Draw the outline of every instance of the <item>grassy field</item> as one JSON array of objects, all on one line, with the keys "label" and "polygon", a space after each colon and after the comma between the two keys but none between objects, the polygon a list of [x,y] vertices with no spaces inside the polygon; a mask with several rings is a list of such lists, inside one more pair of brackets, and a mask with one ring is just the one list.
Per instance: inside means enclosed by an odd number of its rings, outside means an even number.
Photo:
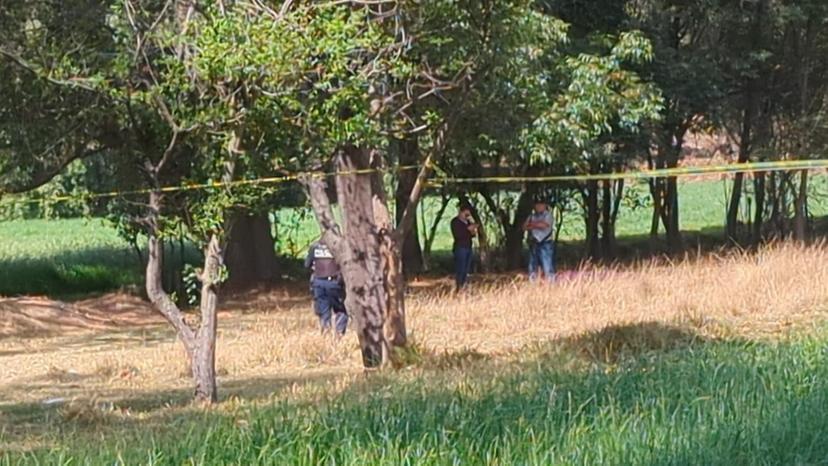
[{"label": "grassy field", "polygon": [[0,295],[39,294],[62,296],[73,295],[82,296],[89,293],[111,290],[126,284],[137,283],[141,277],[137,255],[123,239],[119,238],[115,230],[102,220],[69,219],[65,220],[28,220],[0,222]]},{"label": "grassy field", "polygon": [[787,246],[758,252],[668,265],[649,264],[541,288],[501,278],[491,283],[477,282],[477,293],[465,296],[446,295],[447,283],[414,283],[409,305],[409,322],[415,343],[403,369],[363,375],[355,336],[335,342],[317,334],[305,296],[278,290],[225,302],[220,320],[218,363],[222,403],[211,410],[189,405],[189,383],[178,346],[168,328],[156,320],[122,329],[0,339],[0,464],[723,464],[822,464],[828,461],[828,422],[823,414],[828,398],[828,328],[824,323],[828,308],[828,248]]},{"label": "grassy field", "polygon": [[[474,277],[473,294],[452,295],[450,279],[426,278],[411,283],[407,320],[413,343],[402,369],[364,374],[354,333],[337,342],[318,334],[303,285],[229,297],[221,305],[217,361],[222,404],[208,409],[190,405],[190,382],[181,349],[169,327],[140,298],[124,294],[97,294],[140,282],[137,254],[100,220],[0,222],[0,295],[35,294],[88,299],[68,304],[41,298],[0,298],[0,466],[24,464],[538,464],[828,464],[828,424],[823,412],[828,403],[828,246],[776,246],[751,254],[713,255],[677,263],[643,262],[632,267],[616,266],[549,287],[533,287],[517,276]],[[720,227],[725,198],[718,182],[682,184],[682,224],[685,230],[710,231]],[[296,210],[278,214],[283,252],[302,249],[316,229],[311,217]],[[649,210],[622,210],[618,234],[630,237],[648,232]],[[578,240],[579,218],[570,215],[564,228],[565,240]],[[435,248],[448,248],[448,231],[442,229]]]},{"label": "grassy field", "polygon": [[[123,286],[140,284],[142,273],[136,251],[101,219],[46,220],[8,221],[0,223],[0,296],[26,294],[45,295],[69,298],[118,289]],[[725,209],[726,184],[717,180],[681,183],[681,223],[684,231],[702,233],[720,239]],[[318,228],[312,215],[305,209],[285,209],[276,213],[276,233],[279,251],[283,255],[300,257],[318,234]],[[638,246],[635,239],[649,233],[651,210],[646,206],[636,208],[622,207],[618,220],[617,233],[623,242],[631,243],[634,250]],[[575,212],[564,216],[561,240],[574,245],[584,237],[583,221]],[[452,204],[438,230],[433,250],[438,257],[434,264],[441,265],[439,257],[451,249],[451,237],[448,225],[455,208]],[[824,182],[823,178],[815,178],[811,206],[813,215],[827,215],[828,209],[819,194]],[[427,199],[424,206],[426,222],[431,222],[439,208],[437,199]],[[568,251],[565,245],[562,256],[577,263],[580,258],[580,250]],[[645,197],[645,186],[638,184],[629,189],[630,193]]]}]

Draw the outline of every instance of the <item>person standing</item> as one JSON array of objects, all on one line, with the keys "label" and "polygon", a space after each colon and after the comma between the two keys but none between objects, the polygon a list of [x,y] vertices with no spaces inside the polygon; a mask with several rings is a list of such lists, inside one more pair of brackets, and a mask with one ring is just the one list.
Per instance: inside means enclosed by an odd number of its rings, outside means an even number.
[{"label": "person standing", "polygon": [[466,286],[472,263],[473,254],[472,243],[472,239],[476,235],[478,226],[472,222],[471,210],[471,206],[467,204],[462,204],[459,209],[458,215],[451,221],[451,229],[454,242],[453,247],[456,287],[458,291]]},{"label": "person standing", "polygon": [[527,219],[524,225],[524,230],[528,232],[529,254],[529,280],[534,282],[537,278],[538,268],[542,270],[545,281],[553,281],[555,272],[554,263],[554,247],[553,243],[554,219],[545,201],[541,199],[537,199],[534,204],[533,211]]},{"label": "person standing", "polygon": [[332,316],[334,317],[337,336],[343,335],[347,328],[349,318],[344,304],[345,294],[344,284],[340,268],[329,248],[320,240],[311,245],[305,260],[305,267],[311,270],[310,285],[314,303],[314,310],[319,319],[321,330],[325,332],[331,329]]}]

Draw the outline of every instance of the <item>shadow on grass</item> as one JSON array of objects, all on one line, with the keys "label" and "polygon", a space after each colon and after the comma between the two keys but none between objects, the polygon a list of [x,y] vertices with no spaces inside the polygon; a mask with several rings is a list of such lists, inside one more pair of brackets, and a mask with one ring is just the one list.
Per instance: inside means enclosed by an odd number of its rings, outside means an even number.
[{"label": "shadow on grass", "polygon": [[[41,460],[74,458],[95,463],[121,455],[127,462],[157,458],[161,463],[266,464],[477,464],[482,463],[517,464],[783,464],[824,462],[828,456],[828,443],[821,441],[828,429],[823,407],[828,406],[828,366],[823,339],[780,344],[709,340],[684,329],[651,323],[607,328],[602,331],[543,344],[507,358],[446,356],[468,362],[463,364],[420,364],[424,367],[377,374],[356,381],[342,393],[295,401],[283,394],[270,404],[228,404],[216,410],[165,411],[163,423],[134,420],[126,426],[99,424],[93,429],[71,418],[62,420],[60,436],[51,438],[55,446],[36,449],[17,459]],[[115,404],[151,410],[159,403],[125,399]],[[276,393],[292,381],[266,379],[250,382],[259,387],[272,384]],[[237,395],[244,398],[250,388],[240,384]],[[147,396],[151,401],[166,398],[157,394]],[[4,412],[27,411],[18,406]]]},{"label": "shadow on grass", "polygon": [[114,290],[125,285],[137,283],[141,276],[140,266],[135,254],[124,248],[110,247],[101,247],[62,252],[58,254],[35,258],[21,258],[0,260],[0,296],[29,295],[44,295],[61,298],[83,297],[90,294]]}]

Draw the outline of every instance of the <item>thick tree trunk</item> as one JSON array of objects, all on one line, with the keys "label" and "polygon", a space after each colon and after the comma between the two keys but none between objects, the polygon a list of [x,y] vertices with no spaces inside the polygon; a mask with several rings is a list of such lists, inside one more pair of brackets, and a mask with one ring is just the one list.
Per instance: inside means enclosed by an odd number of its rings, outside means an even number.
[{"label": "thick tree trunk", "polygon": [[381,238],[383,234],[376,225],[371,173],[357,172],[370,168],[370,154],[365,150],[350,145],[338,151],[335,159],[337,174],[335,178],[337,198],[341,208],[343,227],[342,232],[333,216],[325,182],[321,178],[309,177],[304,179],[317,220],[323,232],[322,240],[331,248],[341,268],[346,287],[346,297],[345,306],[353,317],[362,354],[363,364],[366,368],[376,368],[389,361],[389,348],[384,332],[384,326],[388,303]]},{"label": "thick tree trunk", "polygon": [[253,285],[272,281],[276,274],[276,264],[275,243],[271,230],[271,224],[267,214],[261,214],[249,215],[243,212],[234,214],[230,221],[230,234],[226,251],[226,264],[229,274],[227,285],[232,288],[247,288]]},{"label": "thick tree trunk", "polygon": [[[423,269],[423,254],[420,243],[418,228],[409,228],[402,244],[402,258],[403,270],[406,275],[421,273]],[[396,224],[400,224],[404,212],[417,179],[417,171],[410,169],[400,170],[395,197]],[[398,148],[398,159],[401,166],[409,167],[418,163],[420,158],[418,140],[414,138],[395,141]],[[417,226],[417,215],[415,210],[413,221],[413,225]]]},{"label": "thick tree trunk", "polygon": [[388,360],[388,345],[384,335],[384,325],[388,302],[383,269],[379,232],[375,222],[371,174],[355,174],[354,171],[370,168],[368,151],[355,147],[348,147],[338,153],[337,161],[337,171],[350,174],[338,174],[336,178],[338,199],[341,206],[344,226],[347,236],[347,242],[350,250],[342,266],[345,282],[347,287],[346,308],[354,313],[364,364],[368,368],[378,367]]},{"label": "thick tree trunk", "polygon": [[602,184],[601,227],[601,252],[602,258],[607,259],[611,258],[614,253],[614,228],[612,216],[613,201],[612,188],[612,181],[603,179]]},{"label": "thick tree trunk", "polygon": [[[373,206],[374,218],[379,232],[380,246],[380,255],[382,259],[382,267],[387,299],[384,327],[385,339],[391,347],[404,347],[407,343],[407,339],[405,323],[405,299],[406,283],[404,271],[404,235],[395,235],[383,182],[383,174],[381,170],[384,166],[379,153],[374,151],[371,156],[370,166],[379,171],[373,173],[371,178],[372,184]],[[398,190],[397,195],[397,214],[396,223],[399,224],[403,218],[403,212],[407,204],[401,204]],[[407,194],[409,197],[416,182],[416,174]]]},{"label": "thick tree trunk", "polygon": [[605,179],[602,183],[603,194],[601,239],[602,257],[606,259],[614,258],[616,253],[616,223],[624,187],[624,180],[613,181]]}]

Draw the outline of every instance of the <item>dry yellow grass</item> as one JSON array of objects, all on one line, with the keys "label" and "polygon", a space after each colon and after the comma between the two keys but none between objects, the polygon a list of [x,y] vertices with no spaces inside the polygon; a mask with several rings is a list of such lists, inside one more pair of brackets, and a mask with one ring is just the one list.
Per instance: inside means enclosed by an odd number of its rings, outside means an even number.
[{"label": "dry yellow grass", "polygon": [[[753,254],[716,256],[669,265],[644,264],[626,269],[617,268],[598,277],[567,280],[552,286],[531,285],[520,279],[502,279],[496,284],[482,285],[461,296],[419,288],[409,299],[409,328],[416,345],[434,353],[463,353],[490,356],[507,354],[537,342],[570,338],[610,326],[657,322],[687,329],[704,337],[770,338],[824,322],[828,301],[828,247],[821,245],[806,247],[787,245],[765,249]],[[116,401],[119,406],[154,409],[169,401],[187,400],[190,383],[180,347],[168,327],[151,319],[139,326],[33,337],[7,337],[0,340],[0,404],[40,403],[57,397],[67,402],[67,416],[74,416],[72,400]],[[318,333],[307,296],[274,291],[227,302],[221,315],[217,359],[222,397],[264,398],[275,392],[296,391],[325,379],[337,387],[362,371],[355,334],[351,333],[339,343]]]}]

